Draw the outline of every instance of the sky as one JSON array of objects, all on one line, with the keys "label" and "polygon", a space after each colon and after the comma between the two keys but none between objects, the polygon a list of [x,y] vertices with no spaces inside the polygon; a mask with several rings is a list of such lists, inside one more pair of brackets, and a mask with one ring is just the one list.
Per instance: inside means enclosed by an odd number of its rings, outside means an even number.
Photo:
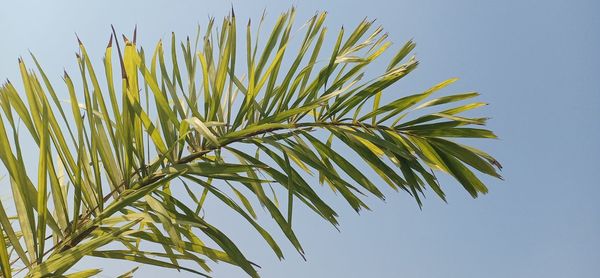
[{"label": "sky", "polygon": [[[478,1],[474,0],[438,1],[199,1],[37,1],[25,0],[5,3],[0,11],[0,79],[18,80],[17,58],[32,50],[58,85],[63,68],[75,72],[76,32],[85,43],[89,53],[100,61],[112,23],[118,30],[131,30],[138,24],[141,44],[152,48],[158,40],[168,38],[172,30],[181,37],[194,34],[198,23],[205,27],[210,15],[221,19],[233,5],[240,22],[259,18],[265,9],[268,23],[293,5],[298,9],[297,23],[307,20],[317,10],[330,12],[326,24],[334,31],[343,25],[354,26],[365,17],[374,19],[385,28],[397,48],[412,37],[417,43],[416,53],[421,63],[409,79],[401,81],[404,91],[421,90],[450,77],[460,77],[459,81],[448,90],[454,92],[477,90],[482,94],[478,99],[491,104],[478,113],[492,117],[488,125],[501,139],[473,143],[494,155],[505,166],[502,174],[506,180],[485,179],[491,193],[474,200],[451,179],[441,180],[448,192],[448,204],[430,195],[422,210],[406,194],[389,192],[385,203],[371,198],[368,203],[373,211],[356,214],[338,198],[332,200],[340,215],[341,233],[317,217],[301,210],[294,216],[295,228],[306,252],[306,262],[287,244],[283,243],[286,260],[280,261],[256,235],[225,212],[216,212],[217,226],[231,234],[251,260],[258,263],[263,277],[534,277],[597,277],[600,273],[600,185],[596,176],[600,171],[600,34],[600,1]],[[92,259],[84,262],[80,268],[104,266],[103,277],[113,277],[134,265]],[[143,265],[136,277],[189,276]],[[222,264],[214,265],[215,277],[246,277],[239,269]]]}]

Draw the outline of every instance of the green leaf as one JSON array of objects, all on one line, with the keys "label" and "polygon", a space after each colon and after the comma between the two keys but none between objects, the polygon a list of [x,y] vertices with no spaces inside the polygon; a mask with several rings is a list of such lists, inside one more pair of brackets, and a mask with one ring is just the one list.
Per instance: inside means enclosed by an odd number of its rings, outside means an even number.
[{"label": "green leaf", "polygon": [[27,275],[31,277],[41,277],[50,274],[61,274],[54,272],[60,269],[74,265],[77,262],[84,256],[90,254],[94,250],[111,242],[117,237],[128,230],[140,221],[134,221],[112,232],[100,236],[87,242],[80,244],[57,255],[51,256],[45,261],[34,268],[34,270]]},{"label": "green leaf", "polygon": [[4,236],[4,231],[0,226],[0,237],[1,235],[0,242],[0,265],[3,276],[8,278],[12,277],[12,272],[11,265],[9,261],[10,257],[7,251],[8,250],[6,244]]}]

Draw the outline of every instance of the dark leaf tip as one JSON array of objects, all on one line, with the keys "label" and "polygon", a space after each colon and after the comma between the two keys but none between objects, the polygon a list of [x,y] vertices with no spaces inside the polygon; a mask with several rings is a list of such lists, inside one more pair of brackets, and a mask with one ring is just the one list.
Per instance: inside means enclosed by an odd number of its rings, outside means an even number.
[{"label": "dark leaf tip", "polygon": [[80,46],[83,45],[82,42],[77,33],[75,33],[75,35],[77,39],[78,43]]},{"label": "dark leaf tip", "polygon": [[137,38],[137,23],[134,28],[133,39],[133,44],[136,44]]}]

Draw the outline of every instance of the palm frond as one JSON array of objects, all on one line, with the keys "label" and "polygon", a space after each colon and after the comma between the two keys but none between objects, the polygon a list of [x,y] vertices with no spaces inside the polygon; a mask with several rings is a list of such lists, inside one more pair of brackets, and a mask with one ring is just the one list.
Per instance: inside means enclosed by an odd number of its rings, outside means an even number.
[{"label": "palm frond", "polygon": [[[371,21],[361,21],[354,30],[339,29],[331,48],[326,46],[325,12],[314,15],[299,29],[294,25],[295,13],[293,9],[279,16],[263,46],[249,21],[245,40],[239,41],[236,18],[232,12],[216,30],[212,19],[205,31],[178,44],[173,34],[170,49],[160,41],[149,57],[136,43],[136,34],[119,42],[114,28],[103,61],[104,71],[96,69],[81,40],[77,57],[80,79],[64,74],[65,89],[56,91],[34,56],[35,69],[28,68],[23,59],[19,59],[22,89],[7,81],[0,89],[0,159],[7,170],[17,216],[14,224],[0,204],[0,261],[4,278],[25,271],[28,277],[57,276],[86,277],[98,274],[98,269],[65,274],[85,256],[125,260],[206,275],[210,268],[205,259],[233,264],[256,278],[256,267],[224,232],[207,221],[202,214],[206,196],[214,197],[247,221],[280,259],[284,255],[274,237],[260,224],[254,205],[259,204],[275,221],[287,239],[301,255],[305,252],[292,227],[293,209],[302,204],[336,227],[338,213],[320,196],[317,181],[342,196],[353,210],[369,209],[364,199],[370,195],[384,199],[384,187],[405,191],[421,206],[425,190],[430,189],[443,200],[447,197],[434,172],[443,172],[455,178],[473,198],[489,191],[475,172],[499,178],[500,164],[488,154],[462,143],[455,138],[496,138],[492,132],[482,128],[487,118],[471,118],[461,113],[485,105],[480,102],[462,103],[479,95],[472,92],[432,97],[457,79],[446,80],[422,92],[411,95],[398,94],[392,86],[414,70],[419,62],[410,54],[416,45],[410,40],[389,60],[387,69],[369,80],[364,80],[365,70],[392,46],[385,33]],[[37,174],[24,164],[20,139],[28,135],[39,149]],[[305,32],[299,43],[293,37],[298,32]],[[182,266],[182,261],[197,264],[198,268]],[[378,179],[372,179],[365,169],[371,169]],[[245,54],[245,60],[237,59],[240,53]],[[131,277],[133,270],[122,277]]]}]

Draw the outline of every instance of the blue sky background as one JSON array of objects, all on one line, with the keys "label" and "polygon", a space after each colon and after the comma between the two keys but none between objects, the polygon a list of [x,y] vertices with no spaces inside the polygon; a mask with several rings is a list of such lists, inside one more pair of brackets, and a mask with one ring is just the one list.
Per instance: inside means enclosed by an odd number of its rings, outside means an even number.
[{"label": "blue sky background", "polygon": [[[392,1],[233,1],[240,22],[258,18],[267,9],[267,24],[293,4],[298,8],[297,22],[301,23],[317,10],[329,11],[328,25],[333,32],[342,25],[355,26],[363,17],[376,18],[398,47],[412,37],[417,43],[416,53],[421,61],[420,67],[401,86],[403,92],[415,92],[450,77],[461,77],[460,81],[445,92],[479,91],[483,95],[478,99],[492,104],[478,113],[493,117],[489,125],[502,139],[475,143],[503,162],[505,182],[487,179],[491,193],[474,201],[451,179],[443,180],[449,196],[448,205],[431,196],[421,211],[409,197],[390,192],[387,201],[369,200],[373,211],[357,215],[339,199],[332,199],[341,215],[341,234],[314,215],[299,210],[295,217],[295,226],[309,258],[306,263],[285,243],[286,261],[280,262],[246,225],[240,227],[236,218],[224,212],[215,212],[217,225],[230,233],[253,260],[262,266],[261,274],[265,277],[596,277],[600,274],[600,182],[600,122],[600,1]],[[110,23],[123,32],[138,24],[141,44],[150,50],[160,38],[167,38],[173,30],[181,37],[195,34],[197,24],[205,26],[209,15],[219,19],[229,12],[231,1],[28,1],[5,2],[0,10],[0,79],[18,80],[17,56],[26,55],[28,49],[36,54],[59,88],[62,67],[75,73],[76,32],[99,63],[109,35]],[[130,268],[126,263],[87,260],[80,268],[104,266],[104,277],[111,277]],[[136,277],[185,276],[174,272],[143,266]],[[241,271],[223,264],[215,266],[215,277],[245,277]]]}]

